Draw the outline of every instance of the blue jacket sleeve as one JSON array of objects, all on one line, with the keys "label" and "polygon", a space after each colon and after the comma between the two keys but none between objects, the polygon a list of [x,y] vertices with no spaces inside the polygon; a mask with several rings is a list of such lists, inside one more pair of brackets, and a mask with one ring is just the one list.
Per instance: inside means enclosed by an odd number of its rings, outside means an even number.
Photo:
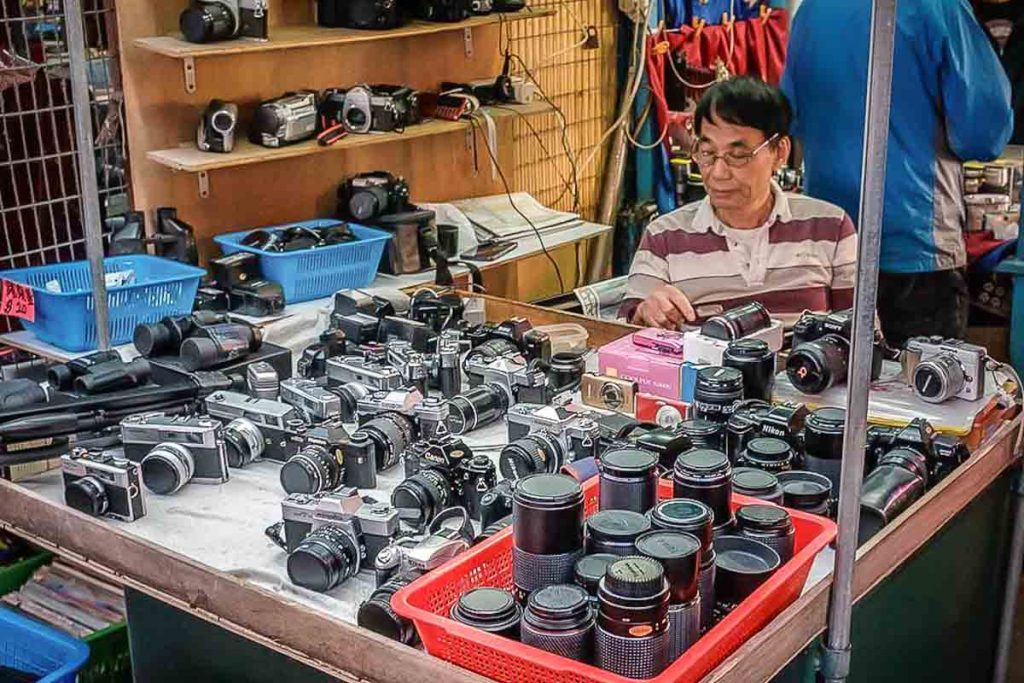
[{"label": "blue jacket sleeve", "polygon": [[944,23],[941,50],[940,82],[949,145],[954,154],[962,160],[986,161],[999,157],[1012,134],[1013,124],[1009,83],[1004,70],[983,30],[976,20],[967,0],[954,0],[938,2]]}]

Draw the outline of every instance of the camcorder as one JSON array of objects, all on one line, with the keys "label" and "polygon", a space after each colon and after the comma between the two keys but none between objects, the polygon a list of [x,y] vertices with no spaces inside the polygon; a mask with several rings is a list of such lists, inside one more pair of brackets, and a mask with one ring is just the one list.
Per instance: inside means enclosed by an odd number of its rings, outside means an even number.
[{"label": "camcorder", "polygon": [[257,107],[249,133],[251,143],[271,148],[279,148],[314,138],[318,129],[318,94],[312,91],[290,92],[280,97],[263,102]]}]

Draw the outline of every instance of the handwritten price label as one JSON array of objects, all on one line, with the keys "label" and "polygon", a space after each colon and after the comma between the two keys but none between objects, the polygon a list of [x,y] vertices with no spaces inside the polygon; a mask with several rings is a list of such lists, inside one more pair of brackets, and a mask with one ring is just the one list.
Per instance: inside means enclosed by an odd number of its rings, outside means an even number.
[{"label": "handwritten price label", "polygon": [[22,318],[31,322],[35,322],[35,303],[34,292],[30,287],[5,279],[0,281],[1,286],[0,291],[0,315]]}]

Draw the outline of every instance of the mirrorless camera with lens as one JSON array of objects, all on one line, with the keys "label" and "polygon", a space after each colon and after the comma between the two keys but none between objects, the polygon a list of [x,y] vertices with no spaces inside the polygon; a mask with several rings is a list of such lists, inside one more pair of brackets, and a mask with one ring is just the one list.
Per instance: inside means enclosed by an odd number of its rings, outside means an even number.
[{"label": "mirrorless camera with lens", "polygon": [[75,448],[71,453],[61,456],[61,461],[65,500],[68,506],[90,515],[98,517],[104,516],[129,522],[144,516],[146,512],[142,491],[140,466],[134,462],[97,451]]},{"label": "mirrorless camera with lens", "polygon": [[[805,312],[793,327],[792,349],[786,364],[787,375],[796,389],[806,394],[820,394],[832,386],[841,384],[846,381],[848,371],[850,346],[853,323],[853,310],[827,313]],[[871,380],[876,380],[881,373],[882,355],[880,346],[876,343],[873,348]]]},{"label": "mirrorless camera with lens", "polygon": [[268,37],[268,0],[193,0],[189,8],[183,11],[179,19],[179,27],[186,40],[193,43],[205,43],[238,38],[252,38],[266,41]]},{"label": "mirrorless camera with lens", "polygon": [[229,481],[229,473],[225,442],[221,422],[207,417],[169,416],[157,413],[128,415],[121,421],[121,433],[125,456],[130,460],[141,463],[143,481],[150,490],[162,494],[173,493],[189,482],[219,484]]},{"label": "mirrorless camera with lens", "polygon": [[983,347],[954,339],[945,339],[934,337],[912,337],[906,344],[908,363],[912,369],[912,385],[915,395],[927,402],[940,403],[952,398],[958,398],[969,401],[979,400],[985,393],[985,365],[988,351]]},{"label": "mirrorless camera with lens", "polygon": [[250,129],[250,141],[263,147],[277,148],[297,143],[311,138],[316,134],[318,121],[317,93],[309,91],[286,93],[281,97],[263,102],[257,108]]}]

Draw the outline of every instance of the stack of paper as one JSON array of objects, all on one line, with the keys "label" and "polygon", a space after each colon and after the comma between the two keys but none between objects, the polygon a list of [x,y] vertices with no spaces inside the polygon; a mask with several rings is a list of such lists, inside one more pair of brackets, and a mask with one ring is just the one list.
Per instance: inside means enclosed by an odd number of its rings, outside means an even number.
[{"label": "stack of paper", "polygon": [[578,214],[553,210],[542,205],[528,193],[515,193],[510,196],[505,194],[454,201],[454,205],[461,210],[478,231],[486,237],[505,239],[515,239],[526,236],[536,235],[535,229],[542,234],[554,232],[577,225],[582,222]]},{"label": "stack of paper", "polygon": [[56,560],[50,565],[41,567],[19,591],[4,596],[3,601],[48,624],[75,637],[80,638],[126,620],[124,595],[121,589]]}]

